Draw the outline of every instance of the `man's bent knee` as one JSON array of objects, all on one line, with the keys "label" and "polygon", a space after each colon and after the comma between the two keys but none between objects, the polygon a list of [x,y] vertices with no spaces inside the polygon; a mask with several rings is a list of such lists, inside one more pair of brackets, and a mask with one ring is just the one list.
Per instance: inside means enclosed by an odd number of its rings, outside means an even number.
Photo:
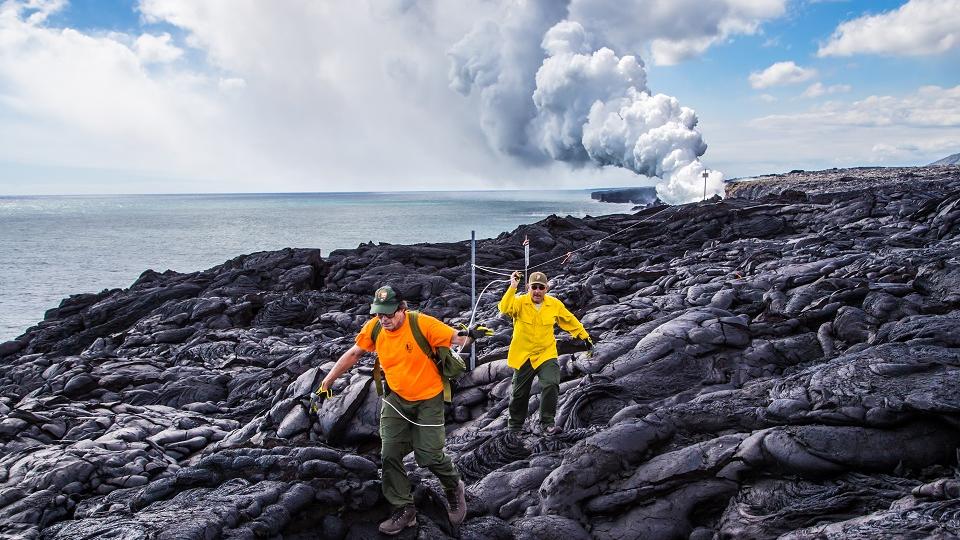
[{"label": "man's bent knee", "polygon": [[443,451],[437,452],[432,452],[414,451],[415,462],[421,467],[429,468],[434,466],[443,465],[449,459]]}]

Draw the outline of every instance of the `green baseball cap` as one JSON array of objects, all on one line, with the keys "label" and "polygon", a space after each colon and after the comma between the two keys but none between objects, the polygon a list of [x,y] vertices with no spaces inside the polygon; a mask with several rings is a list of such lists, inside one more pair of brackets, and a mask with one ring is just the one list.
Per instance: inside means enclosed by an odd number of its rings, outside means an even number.
[{"label": "green baseball cap", "polygon": [[398,309],[401,299],[391,286],[381,286],[374,294],[373,302],[371,303],[370,314],[392,314]]}]

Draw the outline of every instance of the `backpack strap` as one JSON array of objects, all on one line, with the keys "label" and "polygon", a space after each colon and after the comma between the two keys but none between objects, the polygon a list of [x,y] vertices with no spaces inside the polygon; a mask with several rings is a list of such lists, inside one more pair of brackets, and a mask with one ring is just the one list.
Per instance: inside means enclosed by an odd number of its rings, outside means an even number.
[{"label": "backpack strap", "polygon": [[[422,332],[419,325],[418,318],[419,313],[416,311],[410,311],[406,314],[410,317],[411,331],[414,338],[422,352],[436,364],[438,363],[438,356],[431,346],[429,342]],[[378,395],[382,397],[383,391],[382,374],[379,359],[379,355],[376,355],[373,376],[375,387]],[[440,373],[443,386],[444,401],[451,402],[452,398],[452,391],[449,379],[443,377],[441,367],[437,364],[438,372]],[[378,319],[372,330],[371,337],[375,345],[378,337],[382,329],[381,323]]]},{"label": "backpack strap", "polygon": [[[382,376],[378,353],[375,357],[375,361],[373,373],[373,378],[377,395],[382,397],[384,392],[383,389]],[[371,338],[375,346],[378,337],[382,329],[381,323],[378,318],[372,330]]]},{"label": "backpack strap", "polygon": [[450,380],[441,374],[441,376],[443,387],[443,398],[444,402],[451,403],[452,401],[452,390]]},{"label": "backpack strap", "polygon": [[435,363],[443,385],[443,398],[445,402],[452,402],[452,390],[450,382],[448,378],[443,376],[443,370],[440,364],[441,359],[439,354],[433,349],[420,329],[418,321],[418,311],[409,312],[412,333],[420,348],[428,358],[429,358]]},{"label": "backpack strap", "polygon": [[411,330],[414,338],[423,353],[432,360],[436,361],[435,352],[426,338],[420,329],[418,319],[419,313],[415,311],[408,312],[411,324]]}]

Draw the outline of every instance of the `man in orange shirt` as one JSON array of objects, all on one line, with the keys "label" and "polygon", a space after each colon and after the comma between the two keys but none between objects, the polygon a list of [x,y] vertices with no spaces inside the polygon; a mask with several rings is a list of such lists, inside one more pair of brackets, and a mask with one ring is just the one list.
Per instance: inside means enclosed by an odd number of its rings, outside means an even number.
[{"label": "man in orange shirt", "polygon": [[[383,534],[394,535],[416,524],[416,512],[408,478],[403,466],[403,458],[412,450],[419,466],[430,468],[444,487],[449,505],[448,515],[452,524],[457,527],[466,515],[465,486],[451,460],[443,451],[445,440],[443,392],[443,382],[436,364],[420,349],[412,333],[406,302],[389,286],[382,286],[375,293],[370,312],[374,317],[365,324],[355,339],[355,344],[341,356],[321,384],[321,392],[329,389],[337,378],[352,367],[365,352],[376,352],[391,392],[384,396],[380,422],[381,452],[383,466],[382,487],[385,498],[395,507],[392,515],[378,527]],[[421,313],[418,317],[418,326],[432,348],[469,344],[471,340],[485,334],[475,331],[456,331],[435,318]],[[382,326],[375,343],[372,337],[377,320]]]}]

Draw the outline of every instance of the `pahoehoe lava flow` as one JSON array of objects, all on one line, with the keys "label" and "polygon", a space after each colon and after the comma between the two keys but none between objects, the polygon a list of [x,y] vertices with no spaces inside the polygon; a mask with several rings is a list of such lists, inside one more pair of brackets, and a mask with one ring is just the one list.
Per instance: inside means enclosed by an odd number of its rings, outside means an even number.
[{"label": "pahoehoe lava flow", "polygon": [[[512,328],[495,307],[506,284],[494,285],[480,301],[477,320],[496,332],[478,345],[478,367],[458,379],[448,414],[447,451],[468,482],[468,517],[457,532],[448,527],[440,483],[407,457],[419,513],[418,526],[401,537],[518,538],[951,538],[960,536],[960,483],[956,471],[960,432],[960,166],[802,171],[728,184],[726,198],[586,219],[555,216],[478,243],[477,264],[500,268],[522,268],[525,236],[553,282],[553,291],[598,339],[593,355],[578,352],[569,337],[560,338],[561,391],[557,419],[564,432],[551,438],[505,430],[511,371],[505,360]],[[417,308],[455,325],[470,319],[469,242],[408,245],[367,244],[321,256],[319,249],[290,249],[244,255],[202,272],[144,272],[131,287],[69,297],[20,337],[0,345],[0,538],[370,538],[389,510],[379,490],[378,396],[371,384],[372,358],[366,358],[338,382],[315,416],[305,401],[368,317],[369,296],[382,283],[392,283]],[[539,386],[534,386],[528,422],[536,422]],[[588,244],[566,262],[559,256]],[[480,273],[480,289],[496,277]]]}]

